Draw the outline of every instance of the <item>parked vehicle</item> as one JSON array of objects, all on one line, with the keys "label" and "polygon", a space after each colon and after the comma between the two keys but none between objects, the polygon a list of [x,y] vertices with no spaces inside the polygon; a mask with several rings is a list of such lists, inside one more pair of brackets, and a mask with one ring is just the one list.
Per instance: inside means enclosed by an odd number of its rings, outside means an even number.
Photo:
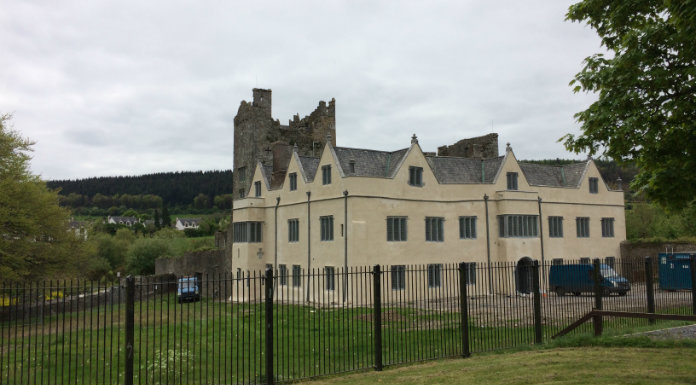
[{"label": "parked vehicle", "polygon": [[200,299],[199,282],[197,277],[183,277],[178,279],[177,292],[177,299],[179,303],[188,302],[199,301]]},{"label": "parked vehicle", "polygon": [[[583,293],[590,293],[594,292],[594,266],[590,264],[568,264],[566,265],[552,265],[550,269],[549,278],[549,282],[550,290],[555,292],[558,296],[562,296],[568,293],[572,293],[577,296]],[[601,285],[604,296],[613,293],[617,293],[621,296],[626,295],[630,288],[630,284],[628,280],[615,272],[613,268],[605,264],[600,264]]]}]

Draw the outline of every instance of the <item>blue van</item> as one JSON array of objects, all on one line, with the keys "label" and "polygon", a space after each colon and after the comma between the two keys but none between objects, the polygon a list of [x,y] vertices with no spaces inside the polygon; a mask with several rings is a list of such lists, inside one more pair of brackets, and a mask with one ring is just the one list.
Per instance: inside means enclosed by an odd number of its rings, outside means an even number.
[{"label": "blue van", "polygon": [[200,301],[199,283],[197,277],[183,277],[178,279],[177,292],[177,299],[179,303],[194,301]]},{"label": "blue van", "polygon": [[[569,264],[565,265],[551,265],[549,275],[549,282],[550,290],[555,292],[558,296],[562,296],[568,293],[572,293],[577,296],[583,293],[590,293],[594,292],[594,266],[590,264]],[[604,296],[614,293],[624,297],[630,289],[630,284],[627,279],[617,274],[611,266],[604,264],[600,264],[600,271],[602,279],[601,284]]]}]

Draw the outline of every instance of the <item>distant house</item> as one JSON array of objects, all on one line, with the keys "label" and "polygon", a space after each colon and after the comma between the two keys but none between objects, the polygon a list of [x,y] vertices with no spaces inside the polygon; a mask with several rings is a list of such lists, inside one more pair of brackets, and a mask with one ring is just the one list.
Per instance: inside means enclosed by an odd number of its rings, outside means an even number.
[{"label": "distant house", "polygon": [[175,225],[176,229],[182,231],[186,229],[198,229],[200,225],[200,219],[198,218],[176,218],[176,223]]},{"label": "distant house", "polygon": [[107,223],[110,224],[124,225],[130,227],[137,223],[141,223],[139,219],[135,217],[110,216],[107,219]]},{"label": "distant house", "polygon": [[79,237],[83,239],[83,240],[87,240],[87,228],[88,222],[80,221],[76,221],[72,219],[71,220],[68,224],[68,231],[73,232]]}]

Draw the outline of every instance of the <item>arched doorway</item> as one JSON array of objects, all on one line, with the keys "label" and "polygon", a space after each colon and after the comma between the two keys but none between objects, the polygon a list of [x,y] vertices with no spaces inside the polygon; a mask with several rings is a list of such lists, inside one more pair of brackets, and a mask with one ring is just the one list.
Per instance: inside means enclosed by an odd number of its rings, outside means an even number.
[{"label": "arched doorway", "polygon": [[532,292],[533,278],[533,260],[528,257],[522,257],[518,262],[515,269],[515,279],[516,289],[518,293],[528,294]]}]

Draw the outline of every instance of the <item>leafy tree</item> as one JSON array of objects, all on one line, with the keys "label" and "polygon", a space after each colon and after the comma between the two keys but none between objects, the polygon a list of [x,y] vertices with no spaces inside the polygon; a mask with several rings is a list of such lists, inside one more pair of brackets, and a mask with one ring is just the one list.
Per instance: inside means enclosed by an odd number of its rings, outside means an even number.
[{"label": "leafy tree", "polygon": [[160,229],[161,227],[160,217],[159,212],[158,210],[154,210],[154,224],[157,229]]},{"label": "leafy tree", "polygon": [[162,239],[149,239],[141,238],[136,240],[130,248],[128,254],[128,271],[130,274],[141,275],[155,274],[155,259],[166,256],[171,255],[169,244]]},{"label": "leafy tree", "polygon": [[10,115],[0,115],[0,277],[7,280],[26,280],[50,276],[67,276],[78,272],[77,266],[81,263],[84,256],[81,243],[67,227],[69,212],[59,206],[58,193],[49,190],[39,177],[31,174],[29,169],[30,153],[33,143],[8,127]]},{"label": "leafy tree", "polygon": [[696,185],[696,87],[696,0],[632,0],[628,1],[596,0],[584,0],[568,8],[567,20],[585,22],[597,32],[610,55],[598,54],[585,58],[584,67],[571,83],[575,92],[583,91],[597,93],[598,100],[574,117],[582,124],[582,134],[577,137],[569,133],[561,139],[569,150],[577,152],[601,153],[619,161],[634,161],[639,171],[631,187],[654,201],[668,208],[681,208],[693,201]]},{"label": "leafy tree", "polygon": [[172,226],[171,217],[168,210],[167,206],[165,205],[162,210],[162,217],[161,219],[163,228],[167,228]]}]

